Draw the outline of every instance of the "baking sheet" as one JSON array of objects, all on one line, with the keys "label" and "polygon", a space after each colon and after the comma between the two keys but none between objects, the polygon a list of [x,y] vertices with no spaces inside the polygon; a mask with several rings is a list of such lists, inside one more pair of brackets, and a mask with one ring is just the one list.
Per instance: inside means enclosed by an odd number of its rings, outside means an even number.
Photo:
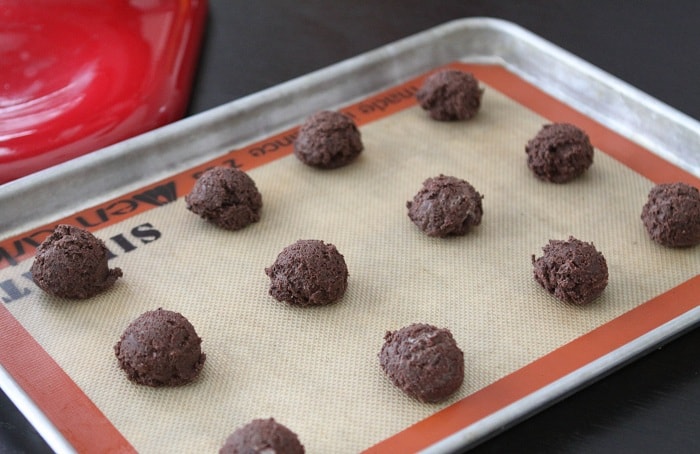
[{"label": "baking sheet", "polygon": [[[542,117],[529,112],[498,93],[498,90],[488,87],[484,109],[477,123],[458,131],[448,125],[428,122],[417,107],[406,106],[400,95],[397,102],[386,102],[387,95],[355,106],[367,124],[362,129],[367,151],[356,165],[328,174],[299,167],[290,156],[251,170],[251,174],[261,186],[267,181],[270,189],[262,192],[266,206],[263,221],[235,238],[247,238],[234,244],[252,248],[255,253],[240,251],[235,257],[254,257],[260,264],[211,270],[211,263],[227,263],[219,246],[226,234],[198,222],[195,216],[187,216],[180,200],[117,222],[115,219],[101,222],[96,230],[105,239],[128,234],[132,228],[150,224],[160,232],[160,224],[154,221],[154,215],[168,220],[168,235],[139,245],[137,249],[114,259],[115,265],[127,269],[127,263],[143,272],[134,274],[141,277],[117,288],[104,298],[130,302],[129,304],[80,305],[78,308],[68,305],[52,305],[45,301],[41,305],[10,306],[14,314],[25,321],[33,316],[42,321],[49,311],[54,322],[66,323],[58,332],[81,333],[91,337],[94,333],[83,333],[85,327],[106,323],[101,334],[110,339],[119,334],[119,320],[123,325],[139,313],[136,309],[163,296],[153,289],[176,289],[185,282],[188,289],[195,288],[195,284],[208,283],[204,287],[215,293],[212,299],[219,304],[225,301],[232,285],[228,283],[240,283],[244,290],[251,293],[245,300],[258,302],[235,306],[242,307],[250,317],[259,317],[262,324],[281,317],[296,328],[293,332],[301,337],[298,344],[314,346],[321,340],[335,354],[332,358],[356,357],[356,363],[338,365],[338,376],[355,380],[350,388],[333,389],[333,405],[322,399],[326,374],[308,382],[308,394],[294,391],[284,399],[276,399],[289,413],[289,419],[295,421],[301,428],[291,422],[284,421],[299,432],[311,452],[328,450],[329,447],[318,444],[330,440],[320,427],[327,427],[330,420],[340,424],[343,440],[349,439],[356,444],[343,446],[350,453],[374,443],[434,413],[443,406],[427,406],[411,403],[385,382],[374,363],[384,330],[397,328],[402,322],[429,321],[450,327],[464,335],[464,349],[473,364],[461,393],[448,403],[456,403],[446,408],[459,408],[460,398],[479,395],[478,392],[522,366],[696,274],[698,253],[678,254],[677,251],[666,251],[647,243],[639,222],[631,230],[624,219],[634,218],[636,223],[640,206],[629,202],[629,196],[638,197],[642,204],[651,182],[599,152],[594,171],[578,184],[600,192],[586,200],[581,200],[582,188],[576,185],[555,188],[561,191],[554,200],[563,205],[554,209],[547,206],[535,217],[523,207],[542,207],[538,200],[548,196],[541,191],[551,191],[554,188],[534,182],[523,165],[522,145],[544,120]],[[621,279],[617,287],[612,284],[601,303],[588,312],[559,305],[552,306],[557,314],[546,323],[538,312],[532,323],[543,323],[546,328],[558,327],[551,336],[523,343],[519,335],[533,332],[526,323],[520,323],[534,314],[527,305],[508,306],[496,316],[488,310],[479,317],[474,311],[455,319],[456,306],[496,301],[500,303],[523,299],[522,288],[536,292],[535,300],[548,301],[547,295],[539,294],[525,271],[527,269],[530,254],[538,253],[538,248],[555,232],[561,236],[577,233],[583,239],[594,239],[597,246],[609,254],[645,264],[633,271],[639,275],[630,276],[625,263],[613,261],[611,268],[628,279]],[[351,266],[350,258],[354,256],[357,266],[351,267],[351,289],[345,299],[357,304],[340,304],[320,314],[306,312],[301,315],[265,299],[264,275],[255,277],[255,270],[270,264],[277,250],[306,233],[314,233],[334,243],[345,253]],[[87,368],[90,378],[85,377],[70,345],[84,345],[73,338],[66,339],[66,346],[47,338],[52,334],[45,331],[45,319],[30,331],[70,374],[112,422],[126,416],[123,409],[109,409],[110,405],[134,404],[132,399],[122,397],[130,393],[141,395],[137,399],[151,399],[164,406],[159,409],[174,418],[185,401],[187,409],[195,409],[202,404],[195,392],[212,385],[226,388],[221,377],[235,363],[223,360],[231,354],[228,346],[240,344],[241,339],[228,337],[243,336],[236,330],[221,337],[222,329],[209,336],[199,332],[206,339],[211,339],[213,352],[200,382],[194,387],[154,393],[118,382],[119,373],[114,362],[102,361],[110,355],[95,355],[98,364]],[[424,238],[407,222],[402,204],[417,190],[422,179],[440,171],[453,174],[458,170],[485,194],[486,219],[476,234],[462,240],[444,242]],[[474,285],[456,284],[459,291],[455,293],[449,284],[457,281],[449,277],[448,270],[456,270],[465,275],[465,246],[470,256],[475,253],[479,267],[487,264],[486,270],[495,271],[500,280],[479,271],[480,282]],[[284,146],[274,151],[265,144],[286,142],[285,133],[243,150],[236,163],[246,166],[274,159],[276,152],[282,153]],[[258,405],[246,411],[220,410],[216,419],[231,428],[265,405]],[[645,254],[653,251],[653,260],[621,254],[620,234],[637,245],[644,245]],[[589,219],[591,210],[601,205],[595,201],[618,194],[609,201],[610,212],[625,214],[610,220],[608,211],[601,212],[605,228]],[[362,413],[347,424],[348,418],[333,418],[328,412],[347,408],[337,403],[362,402]],[[311,394],[319,407],[313,413],[323,424],[319,425],[309,419],[293,417],[301,409],[308,413],[308,402],[296,402],[301,396]],[[320,203],[327,214],[319,218],[300,217],[295,210],[302,214],[313,207],[306,207],[303,203],[289,204],[282,199]],[[182,291],[170,298],[169,308],[180,308],[183,313],[193,308],[192,297],[181,298]],[[199,427],[200,434],[216,447],[227,433],[208,433],[215,430],[207,419],[207,427]],[[663,260],[669,261],[664,268],[674,270],[662,276],[670,280],[649,282],[638,278],[653,275]],[[503,27],[502,22],[464,22],[459,25],[470,34],[486,25]],[[414,312],[397,312],[387,304],[379,305],[376,301],[412,301],[414,304],[406,304]],[[129,439],[139,438],[143,427],[125,428],[129,421],[114,423]],[[500,344],[507,348],[503,356],[493,355],[494,344],[486,334],[497,335],[506,340]],[[536,408],[571,388],[563,388],[546,395],[528,408]],[[413,277],[414,287],[407,287],[407,295],[394,293],[407,275]],[[275,325],[279,331],[267,339],[283,339],[289,336],[289,324]],[[503,183],[517,181],[531,187],[535,193],[524,190],[514,192]],[[340,331],[334,329],[324,331],[329,318],[352,326]],[[186,263],[201,271],[194,274],[162,265]],[[524,258],[524,262],[504,260],[503,251],[496,253],[498,243],[513,255]],[[474,435],[457,440],[457,446],[472,442],[492,430],[493,427]],[[137,177],[132,187],[128,184],[115,191],[123,195],[127,190],[144,184],[145,178]],[[592,374],[594,377],[630,356],[616,358]],[[693,320],[673,324],[674,329],[663,336],[671,335],[693,323]],[[150,137],[150,143],[160,147],[173,137]],[[333,342],[338,332],[347,332],[353,342]],[[328,361],[322,350],[315,353],[322,357],[311,356],[311,364],[325,363]],[[321,85],[311,85],[323,93],[322,73],[308,79]],[[117,398],[97,395],[110,388],[120,389]],[[99,211],[90,211],[91,219],[84,215],[85,222],[96,223],[100,220]],[[572,224],[551,217],[552,212],[560,214],[569,210],[567,218]],[[504,238],[514,240],[523,250],[517,255]],[[427,273],[436,285],[416,286]],[[510,272],[514,286],[502,285],[503,275]],[[512,350],[513,346],[528,344],[527,355]],[[254,358],[259,358],[258,350],[246,353],[251,355],[243,364],[255,363]],[[204,230],[212,243],[206,247],[199,244]],[[310,322],[321,327],[309,333],[302,329]],[[483,148],[506,154],[489,154],[490,159],[483,159]],[[217,121],[209,121],[209,128],[224,130]],[[487,226],[489,206],[493,209],[491,229]],[[317,193],[318,183],[329,189],[321,196]],[[21,275],[22,265],[28,268],[26,261],[12,269]],[[269,367],[268,378],[279,362],[260,367]],[[223,257],[202,254],[201,251],[215,251]],[[77,310],[86,314],[83,318],[68,314]],[[353,428],[370,440],[358,440]],[[112,213],[125,209],[125,205],[112,206]],[[504,166],[512,152],[513,162],[518,165]],[[211,314],[198,323],[211,324]],[[444,249],[447,254],[436,257],[436,249]],[[34,316],[18,315],[23,310],[33,312]],[[519,235],[524,231],[533,236],[528,240]],[[182,238],[197,238],[194,246]],[[572,387],[591,377],[579,377]],[[468,141],[452,134],[469,134]],[[236,280],[231,277],[229,271],[241,273]],[[436,155],[437,150],[447,150],[447,155]],[[29,223],[23,226],[32,228],[42,223]],[[153,411],[153,406],[145,405],[145,413]],[[405,254],[417,247],[406,259],[397,250]],[[337,448],[337,438],[330,439],[333,447]],[[656,337],[649,341],[655,343],[666,337]],[[192,258],[204,260],[198,267]],[[572,209],[583,202],[585,209]],[[633,139],[637,142],[651,141],[639,140],[639,132]],[[380,258],[366,253],[375,250]],[[346,103],[325,104],[326,108]],[[385,422],[380,424],[371,418],[380,418]],[[192,443],[191,437],[179,442]],[[375,221],[378,214],[385,222]],[[187,246],[196,248],[187,254]],[[217,163],[224,163],[226,158],[217,159]],[[383,230],[391,228],[393,236]],[[342,391],[352,394],[343,398]],[[574,324],[580,332],[567,325]],[[345,348],[350,344],[358,350]],[[356,221],[364,220],[359,228]],[[251,379],[250,385],[260,384]],[[212,302],[203,307],[211,309]],[[431,320],[416,320],[416,318],[430,318]],[[380,119],[389,113],[400,112]],[[173,425],[166,425],[171,433]],[[270,111],[275,118],[277,110]],[[615,182],[615,187],[605,186]],[[447,27],[454,31],[454,24]],[[238,292],[239,285],[233,285]]]}]

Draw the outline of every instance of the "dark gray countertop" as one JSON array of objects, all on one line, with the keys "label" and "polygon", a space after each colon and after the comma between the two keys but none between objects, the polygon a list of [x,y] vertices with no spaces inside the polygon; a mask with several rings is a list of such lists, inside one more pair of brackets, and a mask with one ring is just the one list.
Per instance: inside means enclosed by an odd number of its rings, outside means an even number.
[{"label": "dark gray countertop", "polygon": [[[318,0],[249,2],[234,0],[211,0],[208,27],[189,112],[197,113],[454,19],[477,16],[496,17],[513,21],[696,119],[700,119],[700,3],[695,0],[647,0],[643,2],[555,0],[445,0],[434,2],[413,0],[377,2],[368,0],[324,2]],[[475,452],[631,452],[700,452],[700,360],[700,332],[697,328],[475,448]],[[48,447],[0,392],[0,453],[31,453],[50,452]]]}]

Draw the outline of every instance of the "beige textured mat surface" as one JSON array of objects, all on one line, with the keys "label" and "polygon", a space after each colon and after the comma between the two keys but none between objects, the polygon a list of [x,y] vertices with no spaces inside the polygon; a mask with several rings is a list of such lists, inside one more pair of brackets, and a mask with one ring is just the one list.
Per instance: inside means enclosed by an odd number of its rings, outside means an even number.
[{"label": "beige textured mat surface", "polygon": [[[547,121],[487,87],[481,113],[469,123],[437,123],[416,107],[361,127],[365,150],[358,161],[347,167],[327,172],[306,168],[291,155],[250,171],[264,198],[262,221],[236,233],[217,229],[186,210],[182,199],[95,232],[105,240],[121,234],[137,247],[109,262],[123,269],[124,276],[111,291],[85,302],[60,301],[39,293],[7,307],[141,453],[216,452],[231,431],[253,418],[272,416],[297,433],[309,452],[358,452],[512,372],[531,361],[691,277],[700,270],[698,251],[664,249],[649,241],[638,217],[652,183],[600,152],[586,176],[565,186],[543,183],[533,178],[525,164],[524,144]],[[112,349],[124,328],[139,314],[159,307],[180,312],[190,320],[203,340],[207,360],[200,378],[189,386],[171,389],[153,389],[131,384],[118,368]],[[385,332],[417,321],[449,328],[465,353],[466,379],[460,391],[449,401],[439,405],[418,404],[393,387],[383,375],[376,360]],[[270,298],[265,270],[283,247],[303,237],[333,242],[345,257],[350,273],[348,292],[338,304],[322,308],[294,309]],[[532,280],[531,259],[549,239],[565,239],[570,235],[594,244],[607,258],[611,282],[599,301],[587,307],[574,307],[555,300]],[[405,204],[418,191],[424,179],[442,173],[466,179],[484,196],[483,224],[463,238],[435,239],[424,236],[407,218]],[[32,264],[29,260],[2,275],[19,277]],[[140,240],[129,232],[149,223]]]}]

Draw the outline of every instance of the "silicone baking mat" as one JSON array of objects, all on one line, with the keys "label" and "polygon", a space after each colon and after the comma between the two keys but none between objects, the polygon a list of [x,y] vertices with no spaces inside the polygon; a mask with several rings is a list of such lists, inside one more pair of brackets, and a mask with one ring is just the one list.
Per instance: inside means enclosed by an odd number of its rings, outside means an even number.
[{"label": "silicone baking mat", "polygon": [[[365,150],[354,164],[330,172],[304,167],[291,154],[294,129],[232,151],[209,163],[0,243],[4,256],[0,282],[4,304],[0,306],[0,361],[78,451],[216,452],[230,432],[254,418],[273,417],[297,433],[308,452],[415,451],[428,446],[559,379],[698,305],[700,254],[694,249],[665,249],[649,240],[638,216],[654,182],[683,181],[700,187],[697,179],[575,111],[498,66],[453,64],[475,74],[485,88],[481,112],[472,122],[433,122],[416,104],[414,95],[425,75],[342,108],[360,123]],[[187,387],[154,389],[131,384],[118,367],[112,349],[124,328],[139,314],[159,307],[182,312],[202,337],[207,360],[200,377]],[[449,328],[465,353],[466,379],[452,399],[439,405],[415,402],[393,387],[383,375],[376,358],[386,331],[419,321]],[[125,275],[110,291],[86,301],[67,301],[49,297],[35,287],[27,275],[35,247],[58,221],[81,225],[102,238],[115,256],[109,264],[123,269]],[[282,248],[303,237],[334,243],[347,260],[350,276],[347,293],[339,303],[323,308],[292,308],[269,297],[265,271]],[[611,280],[602,297],[590,306],[576,307],[558,302],[532,279],[531,260],[550,239],[566,239],[570,235],[594,244],[607,258]],[[203,170],[215,165],[236,166],[248,171],[263,195],[262,221],[238,232],[221,231],[186,210],[183,199]],[[484,197],[483,223],[464,237],[441,239],[425,237],[408,219],[405,206],[427,178],[442,173],[469,180]],[[524,144],[549,121],[570,121],[588,132],[597,150],[593,167],[583,177],[565,185],[546,184],[533,178],[525,163]]]}]

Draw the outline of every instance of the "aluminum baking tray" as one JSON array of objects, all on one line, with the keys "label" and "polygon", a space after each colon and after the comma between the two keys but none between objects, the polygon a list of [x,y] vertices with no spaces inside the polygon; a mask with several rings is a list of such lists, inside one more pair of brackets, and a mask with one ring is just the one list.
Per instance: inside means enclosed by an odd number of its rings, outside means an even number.
[{"label": "aluminum baking tray", "polygon": [[[289,129],[311,113],[332,106],[345,105],[450,62],[498,65],[594,120],[696,177],[700,176],[700,154],[692,152],[700,148],[700,123],[514,24],[492,18],[471,18],[451,22],[274,87],[7,184],[0,187],[0,233],[0,240],[11,237],[207,162],[232,150]],[[546,406],[675,336],[695,326],[700,318],[700,308],[695,307],[580,368],[427,447],[424,452],[448,452],[470,446]],[[70,452],[73,448],[4,369],[0,367],[0,385],[54,449],[60,452]]]}]

